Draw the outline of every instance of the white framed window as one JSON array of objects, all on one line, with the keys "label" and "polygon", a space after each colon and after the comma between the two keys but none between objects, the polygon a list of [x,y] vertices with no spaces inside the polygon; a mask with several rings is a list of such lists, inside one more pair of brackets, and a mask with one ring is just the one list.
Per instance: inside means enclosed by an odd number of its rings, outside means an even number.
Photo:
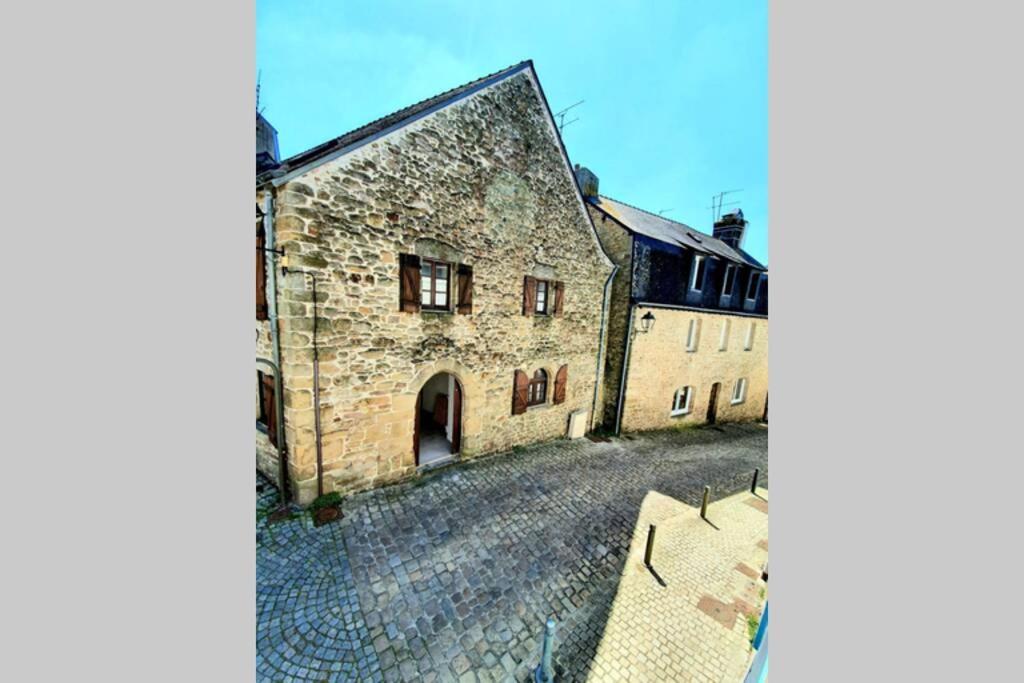
[{"label": "white framed window", "polygon": [[752,349],[755,335],[755,330],[756,326],[754,322],[750,322],[748,326],[745,338],[744,345],[744,350],[749,351]]},{"label": "white framed window", "polygon": [[690,288],[692,291],[699,292],[702,290],[706,267],[706,257],[702,255],[696,254],[694,256]]},{"label": "white framed window", "polygon": [[687,337],[686,346],[687,352],[695,352],[697,349],[699,338],[700,320],[695,318],[690,320]]},{"label": "white framed window", "polygon": [[741,403],[745,401],[747,386],[747,378],[739,378],[735,384],[731,402],[733,405]]},{"label": "white framed window", "polygon": [[674,395],[671,416],[678,416],[688,414],[691,409],[692,387],[688,386],[678,389]]},{"label": "white framed window", "polygon": [[536,285],[535,312],[539,314],[544,314],[548,313],[549,283],[543,280],[537,280]]},{"label": "white framed window", "polygon": [[730,319],[723,319],[721,327],[721,331],[719,345],[719,351],[726,351],[728,347],[728,342],[730,327]]},{"label": "white framed window", "polygon": [[722,294],[729,297],[733,295],[735,287],[735,278],[737,267],[733,264],[727,264],[723,279]]},{"label": "white framed window", "polygon": [[759,290],[761,277],[761,273],[757,271],[752,271],[749,278],[746,296],[747,301],[755,301]]}]

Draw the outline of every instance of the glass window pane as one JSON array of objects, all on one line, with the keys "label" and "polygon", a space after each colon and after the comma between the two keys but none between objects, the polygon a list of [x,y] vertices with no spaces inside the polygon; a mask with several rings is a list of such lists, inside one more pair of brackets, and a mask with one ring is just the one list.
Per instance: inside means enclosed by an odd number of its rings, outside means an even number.
[{"label": "glass window pane", "polygon": [[428,288],[421,290],[421,304],[426,305],[430,305],[431,301],[431,294]]},{"label": "glass window pane", "polygon": [[446,294],[442,292],[436,292],[434,298],[434,304],[437,306],[446,306]]},{"label": "glass window pane", "polygon": [[446,279],[437,279],[435,282],[435,286],[438,291],[443,292],[447,291],[447,287],[448,283]]},{"label": "glass window pane", "polygon": [[447,279],[448,275],[448,266],[444,264],[436,264],[436,274],[438,279]]},{"label": "glass window pane", "polygon": [[425,262],[421,262],[421,276],[429,279],[431,274],[431,266],[429,262],[423,261]]}]

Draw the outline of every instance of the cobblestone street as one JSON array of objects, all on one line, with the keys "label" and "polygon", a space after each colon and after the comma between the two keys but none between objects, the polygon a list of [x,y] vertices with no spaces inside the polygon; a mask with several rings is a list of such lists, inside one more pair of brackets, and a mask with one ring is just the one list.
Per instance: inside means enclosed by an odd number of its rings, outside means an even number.
[{"label": "cobblestone street", "polygon": [[[717,427],[631,436],[605,443],[560,441],[486,458],[434,473],[413,482],[350,496],[343,501],[344,519],[314,530],[307,515],[268,527],[261,516],[257,522],[257,675],[259,680],[386,680],[463,681],[524,680],[539,660],[543,619],[552,614],[558,623],[554,659],[562,681],[586,679],[609,616],[642,502],[651,490],[697,507],[705,484],[711,486],[713,501],[748,488],[754,467],[761,468],[760,485],[767,488],[767,428],[756,425],[722,425]],[[277,493],[265,484],[259,506],[272,507]]]}]

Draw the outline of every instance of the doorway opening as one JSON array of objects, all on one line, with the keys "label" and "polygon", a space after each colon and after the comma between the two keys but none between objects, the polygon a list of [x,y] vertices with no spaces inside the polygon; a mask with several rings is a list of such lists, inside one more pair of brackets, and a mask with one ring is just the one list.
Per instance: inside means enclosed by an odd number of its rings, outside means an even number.
[{"label": "doorway opening", "polygon": [[709,400],[706,418],[707,424],[715,424],[717,415],[717,399],[721,384],[717,382],[712,385]]},{"label": "doorway opening", "polygon": [[425,383],[418,396],[416,406],[416,420],[414,432],[414,447],[417,466],[433,465],[452,459],[461,449],[462,387],[453,374],[441,372],[433,376]]}]

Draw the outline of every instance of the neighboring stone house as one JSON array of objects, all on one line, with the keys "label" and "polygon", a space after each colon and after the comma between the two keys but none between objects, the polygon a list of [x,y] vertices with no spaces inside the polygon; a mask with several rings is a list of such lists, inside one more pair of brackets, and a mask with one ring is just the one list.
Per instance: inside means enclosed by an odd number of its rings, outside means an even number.
[{"label": "neighboring stone house", "polygon": [[603,394],[603,424],[617,433],[707,422],[767,419],[768,370],[767,268],[741,249],[746,223],[741,211],[725,214],[715,223],[712,235],[598,194],[598,178],[587,168],[575,167],[590,212],[604,248],[621,269],[612,286]]},{"label": "neighboring stone house", "polygon": [[531,62],[523,62],[385,117],[286,160],[278,161],[276,132],[258,116],[257,223],[257,343],[258,365],[257,466],[275,481],[279,475],[275,437],[282,435],[290,490],[299,503],[308,503],[321,492],[359,490],[409,477],[425,467],[589,430],[601,400],[605,303],[614,264],[603,251]]}]

